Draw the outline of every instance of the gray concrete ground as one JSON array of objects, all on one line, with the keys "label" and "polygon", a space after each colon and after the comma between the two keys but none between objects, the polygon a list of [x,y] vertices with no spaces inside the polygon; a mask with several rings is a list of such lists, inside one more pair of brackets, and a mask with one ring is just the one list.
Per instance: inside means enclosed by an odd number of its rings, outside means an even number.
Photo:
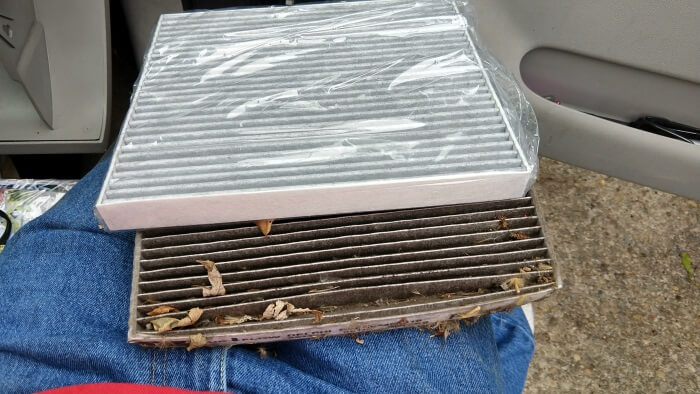
[{"label": "gray concrete ground", "polygon": [[[536,349],[525,389],[526,393],[555,392],[696,392],[700,391],[700,268],[700,208],[697,202],[543,158],[536,188],[546,222],[545,229],[551,246],[558,255],[564,280],[564,288],[551,298],[535,304]],[[691,284],[679,256],[683,251],[692,257],[698,285]]]}]

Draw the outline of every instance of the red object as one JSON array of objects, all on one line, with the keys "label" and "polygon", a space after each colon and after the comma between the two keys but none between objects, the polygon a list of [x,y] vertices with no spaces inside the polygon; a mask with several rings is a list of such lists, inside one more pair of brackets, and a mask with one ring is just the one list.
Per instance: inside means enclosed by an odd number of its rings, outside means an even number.
[{"label": "red object", "polygon": [[171,394],[210,393],[212,394],[221,392],[203,391],[194,391],[182,389],[166,387],[139,384],[117,383],[98,383],[96,384],[88,384],[69,386],[42,391],[39,393],[48,394],[101,394],[105,393],[116,394]]}]

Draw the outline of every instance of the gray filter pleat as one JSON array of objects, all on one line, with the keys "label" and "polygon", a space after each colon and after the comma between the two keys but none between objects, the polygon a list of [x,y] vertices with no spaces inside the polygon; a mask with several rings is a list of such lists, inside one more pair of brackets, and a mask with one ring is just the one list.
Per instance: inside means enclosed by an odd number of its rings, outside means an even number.
[{"label": "gray filter pleat", "polygon": [[465,20],[450,2],[439,0],[415,2],[380,0],[188,13],[162,16],[158,24],[96,208],[98,216],[109,229],[138,229],[406,208],[523,197],[533,173],[474,47]]},{"label": "gray filter pleat", "polygon": [[[190,335],[200,333],[206,336],[209,345],[263,342],[354,333],[415,326],[429,329],[437,323],[471,313],[476,316],[538,300],[551,294],[558,286],[558,269],[548,250],[532,197],[509,200],[351,215],[282,220],[273,223],[271,233],[265,237],[255,225],[232,224],[146,231],[138,234],[136,241],[129,341],[146,345],[187,345]],[[310,308],[324,313],[320,321],[310,314],[299,314],[280,321],[270,320],[252,321],[231,325],[216,324],[223,318],[260,317],[268,305],[277,301],[289,302],[300,308]],[[158,334],[148,327],[154,319],[166,317],[182,319],[188,309],[203,308],[203,314],[195,326]],[[195,262],[201,259],[213,260],[221,274],[226,292],[225,296],[203,297],[202,286],[210,285],[205,267]],[[149,317],[148,312],[163,306],[175,307],[180,311]]]}]

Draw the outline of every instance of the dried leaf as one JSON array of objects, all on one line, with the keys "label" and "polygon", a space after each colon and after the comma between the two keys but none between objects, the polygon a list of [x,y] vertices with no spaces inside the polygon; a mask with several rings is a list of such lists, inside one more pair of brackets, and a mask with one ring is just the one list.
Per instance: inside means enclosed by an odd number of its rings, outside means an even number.
[{"label": "dried leaf", "polygon": [[255,221],[255,223],[265,237],[266,236],[271,232],[271,227],[274,220],[275,219],[264,219],[266,220],[261,220]]},{"label": "dried leaf", "polygon": [[288,312],[289,311],[285,310],[281,312],[273,319],[280,321],[278,320],[284,320],[288,318]]},{"label": "dried leaf", "polygon": [[263,313],[262,318],[263,320],[270,319],[274,318],[275,314],[274,313],[275,308],[275,304],[269,304]]},{"label": "dried leaf", "polygon": [[306,308],[296,308],[292,303],[279,300],[274,303],[267,306],[260,319],[265,320],[273,319],[276,320],[286,320],[290,315],[308,313],[313,314],[317,323],[323,318],[323,312]]},{"label": "dried leaf", "polygon": [[155,308],[146,314],[149,316],[154,316],[163,314],[171,312],[178,312],[180,311],[176,308],[171,306],[164,305],[166,306],[160,306]]},{"label": "dried leaf", "polygon": [[506,216],[499,216],[498,218],[500,222],[500,225],[501,229],[505,230],[508,229],[507,218]]},{"label": "dried leaf", "polygon": [[452,331],[460,331],[459,321],[449,320],[448,321],[444,321],[436,323],[432,328],[434,331],[430,338],[438,336],[443,336],[445,342]]},{"label": "dried leaf", "polygon": [[520,294],[520,290],[524,285],[524,279],[517,277],[515,277],[507,280],[501,284],[501,289],[506,290],[515,289],[516,293],[516,294]]},{"label": "dried leaf", "polygon": [[551,270],[554,268],[550,265],[543,263],[538,263],[536,267],[538,271]]},{"label": "dried leaf", "polygon": [[315,319],[315,323],[320,323],[323,318],[323,312],[319,310],[311,310],[310,313],[312,313]]},{"label": "dried leaf", "polygon": [[223,282],[222,277],[216,266],[215,262],[208,260],[197,260],[195,261],[203,265],[206,269],[208,273],[208,277],[211,287],[206,287],[202,288],[203,297],[218,296],[225,295],[226,293],[225,287],[223,286]]},{"label": "dried leaf", "polygon": [[186,327],[193,325],[198,321],[204,311],[200,308],[196,307],[189,310],[186,317],[178,321],[174,328]]},{"label": "dried leaf", "polygon": [[475,316],[476,315],[480,312],[481,308],[480,306],[477,306],[470,311],[465,313],[458,314],[457,316],[461,319],[468,319]]},{"label": "dried leaf", "polygon": [[518,299],[516,303],[517,306],[521,306],[527,303],[527,297],[523,295],[521,295]]},{"label": "dried leaf", "polygon": [[205,336],[203,334],[199,333],[198,334],[190,335],[189,338],[190,342],[187,348],[185,349],[188,351],[205,346],[207,344],[207,340]]},{"label": "dried leaf", "polygon": [[517,232],[511,233],[510,232],[510,236],[512,239],[519,240],[523,240],[528,239],[531,237],[527,235],[520,231]]},{"label": "dried leaf", "polygon": [[159,333],[170,331],[178,322],[179,324],[179,319],[174,318],[170,317],[165,317],[161,318],[157,318],[149,322],[152,326],[153,330],[157,331]]},{"label": "dried leaf", "polygon": [[248,315],[241,316],[217,316],[215,319],[216,324],[221,325],[235,325],[244,323],[250,321],[258,321],[261,319],[256,317]]},{"label": "dried leaf", "polygon": [[273,317],[274,315],[275,319],[284,309],[287,305],[289,303],[283,302],[285,301],[277,300],[275,304]]},{"label": "dried leaf", "polygon": [[157,304],[161,303],[161,301],[151,298],[144,300],[144,305]]}]

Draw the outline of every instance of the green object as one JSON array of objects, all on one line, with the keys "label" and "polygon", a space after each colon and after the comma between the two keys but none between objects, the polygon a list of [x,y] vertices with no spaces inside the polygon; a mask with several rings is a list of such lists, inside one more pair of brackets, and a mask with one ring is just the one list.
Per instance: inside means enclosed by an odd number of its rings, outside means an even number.
[{"label": "green object", "polygon": [[690,257],[687,253],[683,252],[680,256],[681,256],[681,261],[684,267],[687,272],[688,278],[691,283],[695,283],[694,273],[693,271],[691,258]]}]

